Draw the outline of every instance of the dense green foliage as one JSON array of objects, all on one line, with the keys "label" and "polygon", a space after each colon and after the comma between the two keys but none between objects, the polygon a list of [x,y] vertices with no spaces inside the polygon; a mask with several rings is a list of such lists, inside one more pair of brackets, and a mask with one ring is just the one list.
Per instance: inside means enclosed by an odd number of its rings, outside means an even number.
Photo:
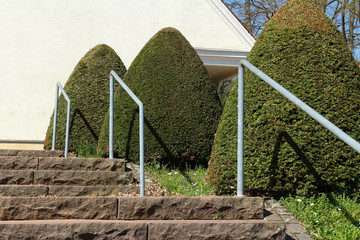
[{"label": "dense green foliage", "polygon": [[[335,188],[352,191],[359,189],[360,158],[359,154],[253,74],[247,70],[245,76],[245,186],[248,191],[267,192],[274,194],[286,194],[290,193],[305,194],[328,191]],[[344,40],[332,22],[308,0],[291,0],[276,13],[259,37],[248,57],[249,61],[355,139],[360,140],[360,99],[359,70]],[[208,181],[217,188],[217,193],[233,193],[236,185],[236,166],[237,82],[227,101],[217,132],[208,171]]]},{"label": "dense green foliage", "polygon": [[[109,107],[109,75],[111,70],[114,70],[121,76],[125,75],[126,69],[120,58],[113,49],[106,45],[97,45],[88,52],[79,62],[71,74],[64,88],[71,101],[71,109],[69,151],[78,152],[78,148],[86,148],[87,152],[96,152],[96,148],[102,124]],[[58,115],[56,139],[56,149],[64,149],[65,142],[66,116],[66,110],[67,102],[61,94],[58,105]],[[45,149],[50,149],[52,144],[53,120],[52,116],[47,132],[45,142]]]},{"label": "dense green foliage", "polygon": [[[180,32],[172,28],[167,28],[158,32],[143,48],[133,62],[123,80],[144,104],[145,126],[145,158],[150,159],[156,159],[178,163],[180,161],[207,162],[210,155],[213,139],[221,112],[221,105],[215,88],[201,60],[193,48]],[[138,141],[138,108],[125,91],[119,88],[115,93],[114,128],[114,155],[125,157],[129,160],[138,161],[139,146]],[[104,122],[99,144],[99,154],[103,156],[107,154],[108,146],[108,115]]]}]

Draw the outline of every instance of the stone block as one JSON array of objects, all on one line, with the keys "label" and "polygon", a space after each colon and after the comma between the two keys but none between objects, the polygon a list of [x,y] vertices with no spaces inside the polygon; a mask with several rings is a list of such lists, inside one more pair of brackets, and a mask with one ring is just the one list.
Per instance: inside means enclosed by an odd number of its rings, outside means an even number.
[{"label": "stone block", "polygon": [[107,159],[85,158],[39,158],[39,165],[38,170],[71,170],[94,171],[116,171],[125,172],[125,160],[121,159]]},{"label": "stone block", "polygon": [[100,185],[111,185],[113,186],[134,183],[135,179],[132,172],[116,172],[94,171],[66,171],[44,170],[38,170],[34,172],[34,184],[53,185],[81,185],[85,186]]},{"label": "stone block", "polygon": [[48,193],[48,187],[46,186],[26,185],[0,185],[0,196],[46,196]]},{"label": "stone block", "polygon": [[196,219],[204,219],[208,220],[217,219],[263,219],[263,198],[253,197],[247,197],[243,198],[235,197],[217,197],[213,196],[203,197],[150,197],[119,197],[119,219],[130,220],[151,219],[156,220],[161,219],[165,220]]},{"label": "stone block", "polygon": [[31,184],[33,181],[33,171],[31,170],[0,170],[0,184]]},{"label": "stone block", "polygon": [[33,240],[54,239],[58,240],[81,239],[93,239],[95,240],[100,239],[123,240],[147,240],[147,224],[143,223],[119,221],[85,220],[47,220],[45,221],[16,221],[0,222],[1,239],[6,240],[18,240],[29,239]]},{"label": "stone block", "polygon": [[117,198],[113,197],[0,197],[0,220],[21,220],[54,219],[116,219],[117,205]]},{"label": "stone block", "polygon": [[139,192],[139,187],[134,185],[114,186],[66,186],[54,185],[50,185],[49,188],[49,195],[54,196],[118,196],[122,194],[138,194]]},{"label": "stone block", "polygon": [[0,156],[20,156],[39,157],[60,157],[64,156],[64,151],[60,151],[56,150],[57,151],[43,150],[24,150],[6,149],[1,149],[0,152]]},{"label": "stone block", "polygon": [[22,170],[26,169],[35,170],[37,169],[38,161],[37,157],[33,157],[15,156],[0,156],[0,169],[5,170]]},{"label": "stone block", "polygon": [[168,240],[209,239],[222,239],[231,240],[235,239],[250,240],[250,239],[265,240],[271,239],[276,240],[285,239],[285,224],[277,222],[276,223],[259,220],[237,220],[233,221],[229,220],[217,221],[211,221],[203,220],[199,221],[191,220],[184,220],[182,221],[167,221],[149,222],[148,237],[149,240],[159,240],[164,239]]}]

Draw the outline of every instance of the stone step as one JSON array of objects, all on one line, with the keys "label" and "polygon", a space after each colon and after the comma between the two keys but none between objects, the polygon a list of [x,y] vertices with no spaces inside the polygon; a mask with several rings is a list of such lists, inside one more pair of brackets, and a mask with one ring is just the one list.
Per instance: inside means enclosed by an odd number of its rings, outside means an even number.
[{"label": "stone step", "polygon": [[57,197],[50,196],[46,197],[0,197],[0,220],[22,220],[45,219],[109,219],[132,220],[222,220],[263,219],[263,199],[254,197],[239,198],[237,197],[126,197],[122,196],[116,197]]},{"label": "stone step", "polygon": [[122,172],[100,171],[68,171],[46,170],[0,170],[0,184],[16,184],[27,185],[31,184],[54,185],[80,185],[84,186],[95,185],[110,185],[114,186],[119,185],[124,185],[137,182],[133,172]]},{"label": "stone step", "polygon": [[0,197],[0,220],[32,220],[63,219],[117,219],[118,198],[114,197]]},{"label": "stone step", "polygon": [[26,169],[37,170],[67,170],[98,171],[125,171],[125,167],[126,161],[123,159],[85,158],[81,158],[71,157],[67,158],[59,157],[44,157],[22,156],[0,156],[0,169],[13,170],[22,170]]},{"label": "stone step", "polygon": [[267,239],[280,240],[285,239],[285,226],[283,223],[260,220],[204,220],[200,221],[190,220],[179,220],[165,221],[147,220],[133,221],[111,220],[48,220],[44,221],[38,220],[36,221],[0,221],[0,225],[1,239],[7,240],[38,239],[56,239],[60,240],[71,239],[119,239],[124,240],[128,239],[145,240],[152,240],[171,239],[182,240],[195,239],[199,240],[206,239],[226,239],[263,240]]},{"label": "stone step", "polygon": [[118,218],[124,220],[143,220],[147,219],[154,220],[176,220],[185,219],[189,220],[196,219],[208,220],[219,219],[225,220],[248,219],[264,219],[264,200],[260,197],[219,197],[215,196],[195,197],[154,197],[150,196],[146,197],[119,197],[119,214]]},{"label": "stone step", "polygon": [[0,156],[18,156],[37,157],[63,157],[64,155],[64,151],[60,151],[58,150],[54,151],[46,150],[23,150],[5,149],[0,149]]},{"label": "stone step", "polygon": [[139,186],[134,185],[114,186],[72,186],[50,185],[0,185],[0,196],[33,196],[31,197],[40,196],[116,196],[129,194],[132,195],[139,194]]}]

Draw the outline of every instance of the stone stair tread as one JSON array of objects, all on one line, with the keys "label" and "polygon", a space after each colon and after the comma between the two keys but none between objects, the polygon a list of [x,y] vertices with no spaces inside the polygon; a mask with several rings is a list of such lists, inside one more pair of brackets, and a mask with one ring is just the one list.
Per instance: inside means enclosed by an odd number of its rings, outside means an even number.
[{"label": "stone stair tread", "polygon": [[136,180],[133,172],[125,172],[103,171],[80,171],[58,170],[0,170],[0,184],[28,184],[61,185],[61,184],[68,185],[120,185],[125,184],[134,183]]},{"label": "stone stair tread", "polygon": [[54,150],[56,151],[46,150],[27,150],[9,149],[0,149],[0,156],[20,156],[39,157],[63,157],[64,155],[64,151]]},{"label": "stone stair tread", "polygon": [[73,186],[51,185],[0,185],[0,196],[118,196],[124,194],[139,194],[139,186],[134,185],[112,186]]},{"label": "stone stair tread", "polygon": [[94,158],[83,158],[71,157],[67,158],[59,157],[47,157],[25,156],[0,156],[0,169],[15,170],[23,170],[27,169],[36,170],[73,170],[96,171],[125,171],[125,167],[126,161],[123,159]]},{"label": "stone stair tread", "polygon": [[264,239],[285,239],[285,225],[282,223],[263,220],[203,220],[199,221],[195,220],[139,220],[135,221],[113,220],[77,220],[72,219],[68,220],[45,220],[23,221],[0,221],[0,229],[3,239],[23,239],[32,235],[36,239],[52,238],[53,239],[85,239],[84,236],[89,238],[94,237],[98,239],[181,239]]}]

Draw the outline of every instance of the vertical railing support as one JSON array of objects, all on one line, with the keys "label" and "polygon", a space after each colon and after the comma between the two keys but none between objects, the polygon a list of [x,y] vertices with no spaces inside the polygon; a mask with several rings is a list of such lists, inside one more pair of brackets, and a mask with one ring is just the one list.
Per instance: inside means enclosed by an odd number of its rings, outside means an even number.
[{"label": "vertical railing support", "polygon": [[113,111],[114,103],[114,77],[124,89],[130,96],[139,106],[139,149],[140,171],[140,196],[145,196],[145,181],[144,158],[144,108],[142,103],[121,78],[117,75],[115,71],[111,71],[110,76],[110,93],[109,126],[109,158],[113,158],[113,121],[114,115]]},{"label": "vertical railing support", "polygon": [[65,148],[64,156],[67,157],[68,157],[69,134],[70,124],[70,119],[71,103],[69,98],[62,86],[59,82],[56,85],[56,89],[55,106],[54,115],[53,130],[52,149],[54,152],[55,148],[56,139],[57,119],[58,101],[59,89],[60,89],[67,102],[67,114],[66,129]]},{"label": "vertical railing support", "polygon": [[244,169],[243,171],[244,161],[244,68],[240,62],[239,66],[238,75],[238,126],[237,153],[237,196],[241,197],[245,196],[243,194],[243,175]]},{"label": "vertical railing support", "polygon": [[113,157],[113,118],[114,118],[113,114],[114,94],[114,82],[112,74],[110,72],[110,97],[109,114],[109,158],[112,159]]}]

